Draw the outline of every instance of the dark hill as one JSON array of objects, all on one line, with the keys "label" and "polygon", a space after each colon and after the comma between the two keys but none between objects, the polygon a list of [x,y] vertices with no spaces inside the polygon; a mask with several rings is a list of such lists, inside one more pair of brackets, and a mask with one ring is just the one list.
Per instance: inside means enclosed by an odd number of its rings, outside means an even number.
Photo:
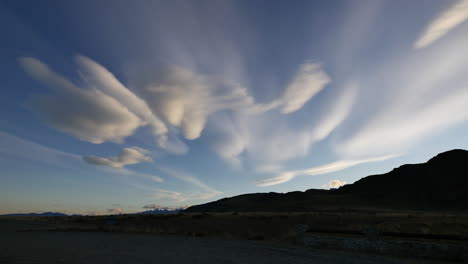
[{"label": "dark hill", "polygon": [[304,192],[276,193],[258,193],[241,195],[191,207],[184,212],[230,212],[239,211],[248,212],[257,211],[269,212],[333,210],[368,208],[395,209],[422,210],[459,210],[468,211],[468,151],[456,149],[439,154],[425,163],[404,165],[384,174],[364,177],[352,184],[346,185],[338,189],[326,190],[311,189]]},{"label": "dark hill", "polygon": [[10,214],[0,215],[1,216],[67,216],[67,214],[56,212],[46,212],[42,213],[26,213]]}]

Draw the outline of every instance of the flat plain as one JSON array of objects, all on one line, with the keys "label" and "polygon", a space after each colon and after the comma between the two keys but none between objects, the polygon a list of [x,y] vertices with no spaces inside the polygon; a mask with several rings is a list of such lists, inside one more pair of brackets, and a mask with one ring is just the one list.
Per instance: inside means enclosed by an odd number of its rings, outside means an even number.
[{"label": "flat plain", "polygon": [[266,263],[427,263],[445,263],[424,259],[403,258],[369,254],[312,248],[274,241],[262,241],[235,239],[226,239],[215,237],[204,237],[181,235],[170,235],[150,233],[90,231],[66,231],[54,230],[54,224],[34,221],[11,219],[0,219],[0,263],[124,263],[253,263],[257,264]]}]

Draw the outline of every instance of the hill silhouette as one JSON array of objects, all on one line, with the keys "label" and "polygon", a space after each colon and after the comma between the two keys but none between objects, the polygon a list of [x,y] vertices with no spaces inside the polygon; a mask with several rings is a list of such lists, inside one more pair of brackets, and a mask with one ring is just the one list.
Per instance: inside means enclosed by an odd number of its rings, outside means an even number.
[{"label": "hill silhouette", "polygon": [[286,193],[257,193],[241,195],[187,208],[184,212],[293,212],[325,210],[341,210],[367,208],[407,210],[468,211],[468,150],[455,149],[437,155],[425,163],[404,165],[384,174],[368,176],[361,179],[352,184],[329,190],[310,189],[304,192],[299,191]]},{"label": "hill silhouette", "polygon": [[0,215],[1,216],[68,216],[67,214],[56,212],[46,212],[42,213],[22,213],[8,214]]}]

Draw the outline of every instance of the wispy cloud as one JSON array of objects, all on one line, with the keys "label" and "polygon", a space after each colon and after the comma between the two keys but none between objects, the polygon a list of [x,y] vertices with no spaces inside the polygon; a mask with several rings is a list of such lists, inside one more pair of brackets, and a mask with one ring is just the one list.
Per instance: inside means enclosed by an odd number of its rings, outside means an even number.
[{"label": "wispy cloud", "polygon": [[284,113],[291,113],[296,111],[302,108],[304,104],[325,87],[330,81],[329,77],[321,68],[319,64],[309,63],[304,63],[300,68],[298,72],[292,81],[286,89],[281,99],[285,103],[281,110]]},{"label": "wispy cloud", "polygon": [[315,143],[325,139],[342,124],[351,111],[356,98],[357,84],[353,83],[339,92],[335,100],[323,106],[324,111],[315,117],[315,121],[300,127],[292,129],[284,119],[279,119],[271,113],[271,115],[218,115],[214,120],[213,130],[217,131],[217,136],[214,137],[213,148],[218,155],[236,167],[241,167],[243,158],[249,159],[256,164],[257,172],[276,171],[281,167],[281,162],[295,158],[307,155],[311,146]]},{"label": "wispy cloud", "polygon": [[223,194],[223,192],[214,189],[203,182],[194,176],[186,172],[165,167],[160,167],[161,170],[167,174],[173,177],[190,184],[197,187],[201,188],[203,191],[203,193],[199,193],[195,194],[192,195],[192,199],[206,199],[214,197]]},{"label": "wispy cloud", "polygon": [[166,134],[168,130],[165,124],[156,116],[152,112],[144,100],[139,97],[125,86],[110,72],[105,68],[87,57],[79,55],[75,58],[80,68],[81,76],[91,88],[98,89],[109,96],[114,98],[145,122],[150,124],[158,140],[159,145],[165,146],[167,141]]},{"label": "wispy cloud", "polygon": [[136,147],[131,147],[127,148],[123,148],[118,156],[110,157],[85,156],[84,155],[83,159],[90,164],[106,166],[116,168],[121,168],[127,165],[136,164],[143,162],[152,162],[152,159],[145,154],[149,154],[147,150]]},{"label": "wispy cloud", "polygon": [[253,113],[263,113],[275,109],[280,108],[281,113],[286,114],[295,112],[299,110],[331,81],[330,77],[323,71],[321,65],[317,63],[306,62],[300,66],[297,72],[288,85],[280,97],[268,103],[260,104],[252,104],[249,110]]},{"label": "wispy cloud", "polygon": [[277,176],[257,181],[257,186],[269,186],[283,183],[287,182],[291,180],[297,176],[304,175],[309,176],[325,174],[343,170],[350,167],[365,163],[382,161],[396,157],[395,155],[389,155],[385,156],[355,160],[342,160],[330,163],[316,167],[300,170],[290,171],[284,172]]},{"label": "wispy cloud", "polygon": [[0,131],[0,154],[6,155],[10,157],[16,157],[35,161],[39,161],[56,165],[61,166],[66,166],[70,162],[76,163],[81,161],[81,156],[71,153],[65,152],[49,147],[18,137],[4,132]]},{"label": "wispy cloud", "polygon": [[207,76],[198,74],[191,70],[186,68],[173,66],[166,70],[160,79],[152,81],[141,85],[144,97],[154,112],[161,116],[167,122],[175,127],[180,128],[185,138],[191,140],[199,138],[204,128],[210,114],[219,111],[231,109],[242,109],[248,107],[254,99],[247,95],[244,88],[232,83],[225,83],[212,76]]},{"label": "wispy cloud", "polygon": [[414,44],[414,48],[418,49],[423,48],[428,46],[432,43],[441,38],[448,33],[448,32],[464,22],[468,19],[468,0],[458,0],[457,2],[439,14],[427,27],[419,38]]},{"label": "wispy cloud", "polygon": [[142,120],[115,99],[94,88],[84,89],[78,87],[66,79],[51,70],[48,66],[36,59],[28,57],[20,58],[20,61],[26,71],[33,77],[39,80],[55,90],[55,94],[35,99],[32,106],[47,120],[50,125],[59,130],[75,136],[82,140],[98,144],[107,141],[121,142],[143,124]]},{"label": "wispy cloud", "polygon": [[147,204],[149,205],[145,205],[141,208],[145,209],[162,210],[183,210],[189,207],[186,205],[176,207],[172,207],[164,206],[156,204]]},{"label": "wispy cloud", "polygon": [[[468,112],[464,109],[468,102],[468,80],[463,71],[468,65],[468,55],[464,50],[468,40],[464,34],[454,35],[453,41],[441,43],[429,52],[413,54],[412,56],[391,59],[373,71],[369,72],[366,85],[362,87],[360,96],[357,104],[362,106],[360,113],[356,117],[363,121],[355,122],[354,128],[345,132],[343,137],[335,146],[338,153],[345,158],[368,156],[375,156],[393,153],[402,153],[424,140],[457,125],[462,124],[468,120]],[[373,92],[376,85],[382,85],[378,94]],[[382,79],[393,80],[388,83],[382,83]]]}]

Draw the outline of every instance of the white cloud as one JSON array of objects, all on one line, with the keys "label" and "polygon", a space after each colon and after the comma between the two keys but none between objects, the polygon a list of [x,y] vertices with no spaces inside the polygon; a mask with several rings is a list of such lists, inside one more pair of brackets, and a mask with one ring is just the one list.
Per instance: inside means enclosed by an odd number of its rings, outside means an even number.
[{"label": "white cloud", "polygon": [[348,183],[344,182],[346,181],[337,180],[339,179],[335,179],[330,181],[328,181],[330,182],[324,185],[321,186],[324,188],[335,189],[340,187]]},{"label": "white cloud", "polygon": [[275,185],[287,182],[294,178],[298,174],[295,172],[284,172],[277,176],[269,178],[264,179],[257,181],[256,185],[261,187],[272,186],[270,185]]},{"label": "white cloud", "polygon": [[81,56],[77,56],[76,59],[78,64],[79,64],[83,79],[85,79],[89,86],[93,88],[98,89],[109,96],[114,98],[136,115],[142,120],[149,123],[153,129],[154,133],[158,138],[158,141],[163,147],[166,143],[166,134],[168,130],[165,124],[157,117],[153,113],[144,100],[139,97],[122,84],[114,75],[102,66],[87,57]]},{"label": "white cloud", "polygon": [[219,195],[221,193],[215,193],[208,191],[189,191],[181,192],[170,190],[163,189],[159,188],[149,188],[145,186],[138,186],[134,185],[134,186],[145,190],[150,192],[150,196],[152,200],[156,200],[158,203],[173,204],[179,204],[188,202],[205,201],[213,198]]},{"label": "white cloud", "polygon": [[142,125],[142,120],[115,99],[95,89],[82,89],[76,86],[72,83],[51,70],[46,65],[34,58],[25,57],[20,59],[21,64],[30,75],[55,90],[55,94],[35,99],[32,105],[48,122],[52,126],[57,129],[75,136],[82,140],[98,144],[107,141],[122,142],[124,138],[134,133],[137,128]]},{"label": "white cloud", "polygon": [[424,48],[445,35],[451,30],[464,22],[468,19],[468,0],[458,0],[457,2],[439,14],[427,27],[419,38],[414,44],[414,48]]},{"label": "white cloud", "polygon": [[159,202],[163,202],[167,201],[168,202],[172,202],[181,203],[187,200],[187,198],[180,192],[166,190],[157,188],[157,189],[152,190],[153,192],[151,197]]},{"label": "white cloud", "polygon": [[348,117],[351,112],[356,97],[357,87],[355,83],[345,88],[343,92],[339,95],[335,102],[335,103],[329,105],[328,110],[319,120],[315,126],[311,135],[313,142],[320,141],[326,138]]},{"label": "white cloud", "polygon": [[311,99],[315,95],[324,88],[324,86],[330,82],[330,79],[326,73],[322,71],[320,65],[311,63],[304,63],[300,68],[298,72],[292,81],[288,86],[284,92],[281,98],[283,102],[283,106],[280,112],[287,113],[291,113],[296,111],[303,107],[305,103]]},{"label": "white cloud", "polygon": [[[468,41],[465,34],[455,35],[453,41],[442,43],[429,51],[402,58],[398,57],[388,61],[374,72],[369,72],[367,86],[362,87],[363,95],[357,105],[363,106],[360,118],[362,123],[355,127],[355,131],[349,130],[344,138],[336,144],[336,151],[342,156],[347,158],[363,156],[374,156],[392,153],[402,153],[427,138],[450,128],[468,121],[468,113],[465,108],[468,103],[468,79],[464,71],[468,66],[468,53],[464,52]],[[373,92],[377,85],[381,85],[377,93]],[[393,80],[386,83],[381,80]]]},{"label": "white cloud", "polygon": [[[329,78],[321,69],[320,65],[309,63],[303,64],[280,98],[266,105],[256,104],[252,96],[248,95],[247,89],[235,83],[212,76],[201,75],[182,67],[171,67],[155,81],[144,83],[137,88],[141,94],[138,95],[123,85],[114,75],[102,66],[87,57],[77,56],[76,60],[80,68],[80,74],[84,87],[79,87],[54,72],[41,62],[32,58],[21,58],[20,60],[26,71],[55,90],[55,94],[41,99],[35,98],[33,106],[53,127],[93,143],[102,143],[108,141],[122,143],[125,138],[133,134],[140,127],[147,125],[151,126],[159,146],[173,153],[183,154],[188,151],[187,145],[179,139],[174,127],[180,129],[185,138],[191,140],[200,137],[210,114],[225,110],[233,110],[243,115],[260,114],[272,109],[282,107],[282,113],[290,113],[298,110],[329,82]],[[241,129],[232,129],[228,138],[237,140],[218,144],[216,150],[225,160],[229,160],[233,165],[239,167],[241,162],[238,156],[247,149],[248,136],[245,131],[240,134],[232,132]],[[272,139],[281,142],[286,141],[281,156],[274,159],[285,160],[292,156],[305,155],[310,144],[310,133],[302,133],[296,144],[292,144],[293,135],[285,136],[276,133]],[[108,158],[88,157],[87,162],[115,167],[124,166]],[[253,146],[251,153],[257,152]],[[297,147],[300,153],[295,154]]]},{"label": "white cloud", "polygon": [[382,161],[396,157],[395,155],[387,155],[373,158],[369,158],[356,160],[342,160],[315,167],[300,170],[290,171],[284,172],[277,176],[270,178],[264,179],[257,181],[257,186],[269,186],[283,183],[287,182],[291,180],[296,176],[305,175],[309,176],[325,174],[334,172],[338,171],[354,166],[365,163]]},{"label": "white cloud", "polygon": [[161,116],[170,124],[181,129],[185,138],[191,140],[197,139],[201,134],[208,118],[209,114],[219,111],[229,109],[242,109],[251,105],[254,99],[247,95],[244,88],[229,83],[217,81],[216,78],[202,75],[185,68],[173,66],[169,69],[160,80],[145,85],[143,91],[146,100],[155,113]]},{"label": "white cloud", "polygon": [[133,134],[141,126],[149,125],[152,129],[157,145],[170,152],[177,154],[185,154],[189,148],[173,134],[168,134],[169,130],[164,122],[155,115],[144,100],[122,84],[115,76],[102,66],[87,57],[77,55],[76,60],[80,68],[80,76],[83,82],[83,87],[79,87],[51,70],[48,66],[34,58],[20,58],[20,63],[29,74],[42,82],[55,91],[55,94],[33,100],[32,106],[56,129],[73,135],[83,140],[98,144],[108,141],[122,143],[125,138]]},{"label": "white cloud", "polygon": [[330,82],[330,78],[321,68],[321,64],[307,62],[300,66],[297,72],[280,97],[268,103],[262,104],[258,104],[252,103],[249,109],[250,112],[258,114],[270,111],[274,109],[281,108],[280,111],[284,114],[288,114],[299,110],[312,98],[326,86]]},{"label": "white cloud", "polygon": [[412,111],[408,115],[392,112],[382,116],[369,123],[359,132],[353,137],[339,146],[340,151],[349,155],[354,152],[359,153],[381,153],[398,150],[404,148],[413,144],[425,137],[435,134],[447,128],[468,120],[468,114],[466,110],[468,103],[468,87],[459,92],[448,95],[431,104],[426,107]]},{"label": "white cloud", "polygon": [[156,204],[147,204],[149,205],[145,205],[141,208],[145,209],[149,209],[166,210],[183,210],[189,207],[185,205],[177,207],[172,207],[164,206]]},{"label": "white cloud", "polygon": [[317,120],[309,124],[305,123],[302,127],[291,128],[285,120],[277,118],[273,113],[262,115],[244,115],[242,112],[232,116],[224,115],[219,115],[214,118],[214,124],[212,128],[217,132],[217,138],[214,139],[213,148],[216,153],[225,160],[237,167],[241,167],[243,158],[247,158],[255,162],[256,172],[278,171],[281,166],[281,162],[294,158],[304,156],[308,154],[310,149],[313,144],[326,138],[336,129],[340,126],[345,119],[351,112],[356,96],[356,84],[345,87],[333,102],[324,106],[325,112],[315,119]]},{"label": "white cloud", "polygon": [[110,157],[85,156],[84,155],[83,159],[90,164],[106,166],[114,168],[121,168],[127,165],[137,164],[143,162],[150,162],[153,160],[146,155],[148,151],[140,148],[135,147],[123,148],[118,156]]}]

